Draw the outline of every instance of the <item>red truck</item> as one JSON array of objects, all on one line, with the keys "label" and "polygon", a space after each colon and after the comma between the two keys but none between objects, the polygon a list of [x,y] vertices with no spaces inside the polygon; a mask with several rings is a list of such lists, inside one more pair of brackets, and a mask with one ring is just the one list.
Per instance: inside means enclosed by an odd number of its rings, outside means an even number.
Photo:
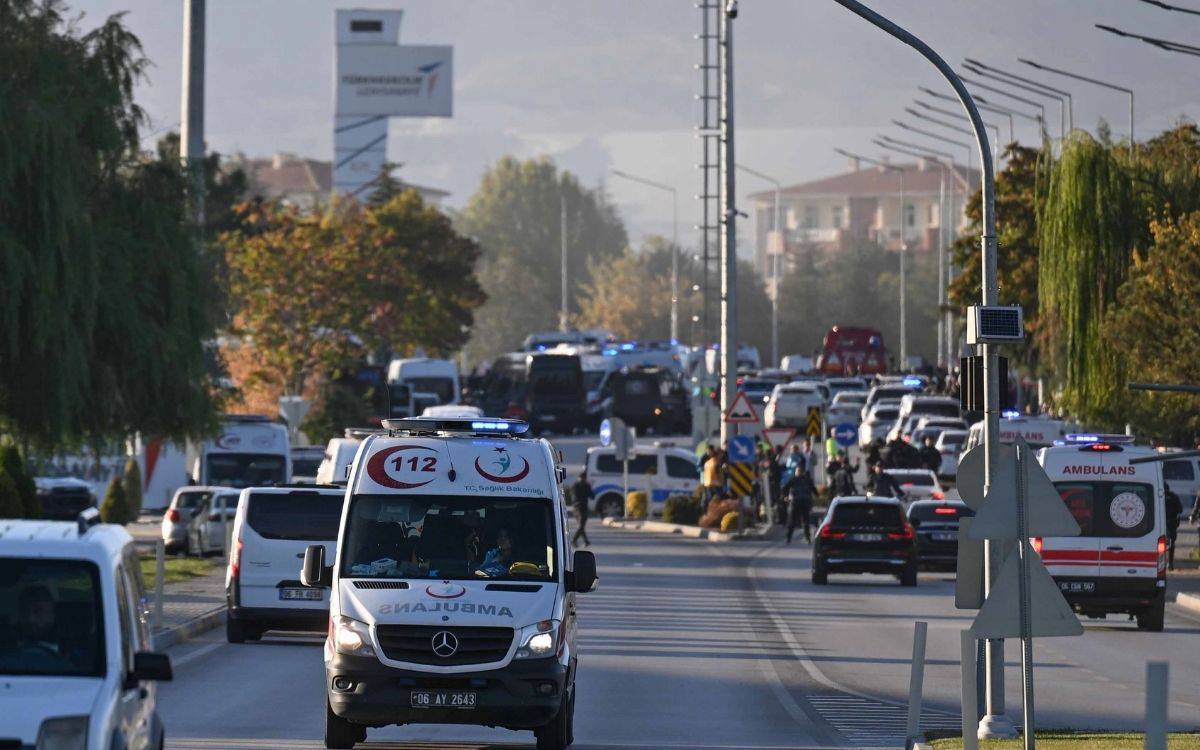
[{"label": "red truck", "polygon": [[817,364],[818,371],[827,375],[870,375],[887,373],[889,364],[889,356],[880,332],[872,328],[833,326],[824,337],[822,351]]}]

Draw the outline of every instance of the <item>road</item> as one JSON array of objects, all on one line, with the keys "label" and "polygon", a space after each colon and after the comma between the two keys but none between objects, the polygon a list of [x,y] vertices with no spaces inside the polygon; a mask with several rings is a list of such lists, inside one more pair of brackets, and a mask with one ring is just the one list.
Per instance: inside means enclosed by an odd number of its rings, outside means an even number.
[{"label": "road", "polygon": [[[953,608],[949,576],[924,575],[917,590],[905,589],[882,577],[834,577],[830,586],[818,589],[808,582],[808,547],[765,543],[722,545],[597,528],[592,533],[602,575],[599,590],[581,598],[582,625],[576,748],[728,748],[901,747],[913,620],[930,622],[926,726],[957,728],[957,631],[970,621]],[[217,632],[173,650],[177,680],[163,686],[160,706],[173,748],[319,748],[323,721],[322,664],[318,637],[275,637],[258,644],[226,645]],[[1172,658],[1173,718],[1180,729],[1197,728],[1200,700],[1189,687],[1200,683],[1200,654],[1194,647],[1200,623],[1172,610],[1164,634],[1145,634],[1119,623],[1090,624],[1084,637],[1039,641],[1036,647],[1040,726],[1135,727],[1144,702],[1141,683],[1147,659]],[[372,730],[367,747],[530,747],[533,734],[462,727],[415,727]],[[1010,715],[1019,715],[1016,662],[1009,668]]]}]

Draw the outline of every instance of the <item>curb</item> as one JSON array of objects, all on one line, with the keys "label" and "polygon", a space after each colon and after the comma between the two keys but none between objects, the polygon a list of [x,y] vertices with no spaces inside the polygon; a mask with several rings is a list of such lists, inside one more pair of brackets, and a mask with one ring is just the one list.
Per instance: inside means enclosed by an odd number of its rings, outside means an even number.
[{"label": "curb", "polygon": [[625,520],[608,517],[603,519],[602,524],[610,528],[668,534],[680,535],[689,538],[701,539],[712,542],[730,542],[738,540],[760,540],[766,537],[760,529],[743,536],[694,526],[647,520]]},{"label": "curb", "polygon": [[176,626],[158,631],[153,636],[155,650],[160,652],[192,639],[201,634],[218,627],[224,623],[226,618],[226,606],[220,606]]},{"label": "curb", "polygon": [[1184,593],[1178,593],[1173,604],[1187,610],[1191,613],[1196,615],[1200,615],[1200,595]]}]

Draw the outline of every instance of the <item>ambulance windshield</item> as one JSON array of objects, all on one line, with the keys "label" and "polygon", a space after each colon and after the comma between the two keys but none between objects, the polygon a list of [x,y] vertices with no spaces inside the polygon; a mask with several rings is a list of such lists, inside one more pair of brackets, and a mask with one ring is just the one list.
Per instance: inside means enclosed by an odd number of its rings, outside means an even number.
[{"label": "ambulance windshield", "polygon": [[513,499],[469,496],[359,495],[352,498],[342,555],[341,576],[359,578],[430,578],[458,580],[527,580],[550,581],[555,579],[556,551],[552,506],[548,499]]}]

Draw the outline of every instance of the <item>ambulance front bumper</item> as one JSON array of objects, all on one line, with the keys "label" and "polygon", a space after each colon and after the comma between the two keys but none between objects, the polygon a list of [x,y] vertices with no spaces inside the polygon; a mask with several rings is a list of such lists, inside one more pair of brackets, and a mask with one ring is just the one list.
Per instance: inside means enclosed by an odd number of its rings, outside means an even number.
[{"label": "ambulance front bumper", "polygon": [[[466,673],[444,674],[388,667],[375,658],[337,654],[326,665],[326,690],[332,711],[346,720],[369,726],[416,723],[431,724],[461,724],[531,730],[548,724],[561,708],[563,692],[569,687],[569,668],[554,658],[516,660],[498,669]],[[475,708],[412,708],[412,692],[431,691],[465,691],[475,693]]]}]

